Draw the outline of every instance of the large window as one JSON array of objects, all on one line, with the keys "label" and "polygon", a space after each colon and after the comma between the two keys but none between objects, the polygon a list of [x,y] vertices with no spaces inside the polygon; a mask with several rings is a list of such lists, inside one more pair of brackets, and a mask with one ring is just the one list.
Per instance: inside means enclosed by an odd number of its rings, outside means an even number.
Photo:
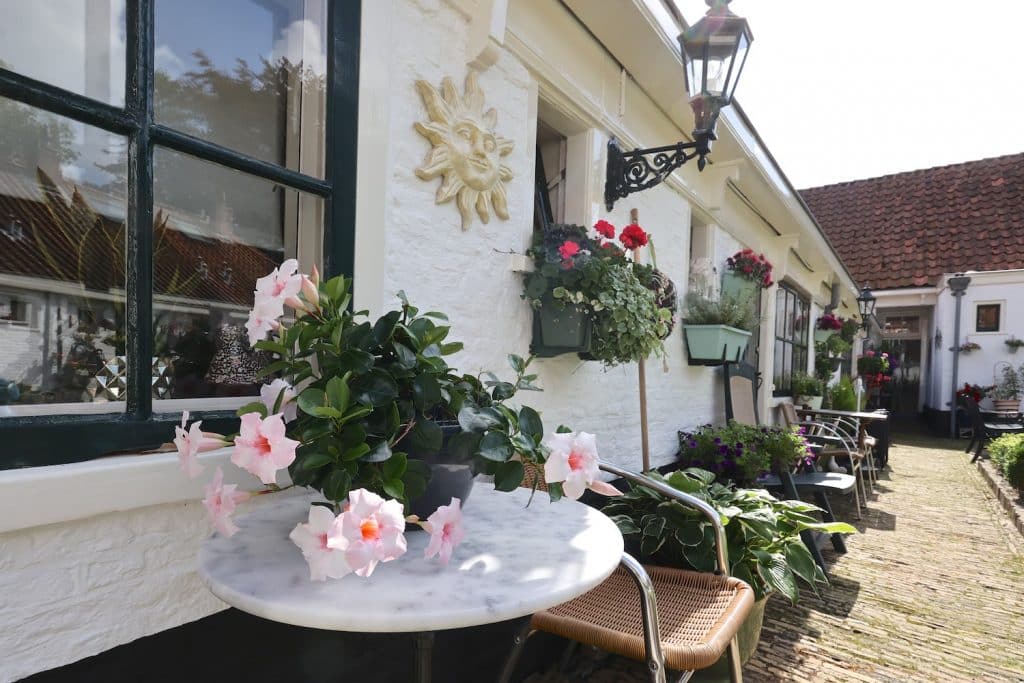
[{"label": "large window", "polygon": [[109,452],[153,447],[167,440],[182,409],[191,410],[211,428],[231,429],[234,410],[259,392],[261,356],[250,348],[243,328],[256,280],[288,257],[321,264],[329,272],[350,272],[354,209],[359,1],[311,0],[0,0],[0,207],[0,467],[78,460]]},{"label": "large window", "polygon": [[803,297],[795,290],[781,283],[777,288],[774,367],[773,380],[775,387],[774,396],[788,396],[792,394],[792,379],[794,372],[807,372],[808,361],[809,300]]}]

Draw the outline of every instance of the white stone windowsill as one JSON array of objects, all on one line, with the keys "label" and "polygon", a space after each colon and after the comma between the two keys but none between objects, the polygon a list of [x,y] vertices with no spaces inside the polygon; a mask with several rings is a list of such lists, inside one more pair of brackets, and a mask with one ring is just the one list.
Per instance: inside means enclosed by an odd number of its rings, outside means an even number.
[{"label": "white stone windowsill", "polygon": [[210,481],[217,465],[224,467],[225,483],[234,483],[247,490],[263,488],[259,481],[231,464],[229,460],[231,449],[225,448],[199,455],[200,462],[207,468],[195,480],[189,480],[180,470],[176,453],[165,453],[115,456],[77,463],[0,471],[0,533],[44,525],[71,521],[111,512],[119,512],[155,505],[202,499],[204,486]]}]

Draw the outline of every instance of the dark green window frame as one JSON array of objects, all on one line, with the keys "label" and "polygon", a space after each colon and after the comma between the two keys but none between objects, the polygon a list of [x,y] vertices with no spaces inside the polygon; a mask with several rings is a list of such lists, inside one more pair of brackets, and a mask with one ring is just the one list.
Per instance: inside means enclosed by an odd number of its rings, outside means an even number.
[{"label": "dark green window frame", "polygon": [[[0,67],[0,95],[128,138],[127,262],[126,266],[127,401],[125,413],[105,416],[74,415],[0,418],[0,469],[77,462],[116,452],[133,452],[154,448],[170,440],[176,420],[172,416],[154,413],[150,388],[151,372],[148,362],[138,362],[152,356],[154,341],[152,330],[153,272],[153,150],[158,146],[180,152],[320,197],[325,201],[324,269],[327,274],[352,273],[356,194],[356,166],[361,0],[331,0],[328,5],[326,169],[321,180],[177,131],[154,121],[155,0],[128,0],[126,7],[126,61],[125,108],[118,108]],[[233,411],[207,411],[193,415],[211,429],[226,432],[236,431],[238,421]]]},{"label": "dark green window frame", "polygon": [[[775,353],[773,363],[773,379],[775,386],[773,397],[787,397],[792,395],[792,376],[795,371],[806,372],[809,358],[809,322],[810,300],[792,287],[779,283],[776,295]],[[788,321],[792,315],[794,322],[791,331]],[[782,370],[778,371],[781,360]]]}]

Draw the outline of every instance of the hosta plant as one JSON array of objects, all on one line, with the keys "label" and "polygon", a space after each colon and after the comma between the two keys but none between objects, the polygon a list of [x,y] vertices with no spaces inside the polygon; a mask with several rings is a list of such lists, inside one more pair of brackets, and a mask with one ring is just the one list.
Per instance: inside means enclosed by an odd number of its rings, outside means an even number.
[{"label": "hosta plant", "polygon": [[[844,523],[820,523],[813,516],[820,508],[798,500],[777,500],[764,490],[737,488],[716,482],[714,473],[694,468],[674,472],[666,477],[653,473],[647,475],[711,504],[721,515],[726,537],[730,574],[748,583],[753,588],[757,601],[775,590],[794,602],[798,600],[800,580],[814,591],[828,582],[800,538],[800,532],[807,529],[827,533],[855,533],[854,527]],[[616,523],[632,550],[639,553],[642,562],[708,572],[717,569],[713,527],[701,513],[643,487],[633,485],[630,491],[608,503],[603,509]]]}]

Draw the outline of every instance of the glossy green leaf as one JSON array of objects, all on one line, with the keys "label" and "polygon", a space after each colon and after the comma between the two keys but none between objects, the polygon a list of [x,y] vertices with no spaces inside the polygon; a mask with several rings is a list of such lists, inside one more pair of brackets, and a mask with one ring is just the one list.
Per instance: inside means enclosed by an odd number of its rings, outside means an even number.
[{"label": "glossy green leaf", "polygon": [[513,491],[521,485],[525,474],[523,465],[519,460],[502,462],[497,468],[494,477],[494,486],[497,491]]},{"label": "glossy green leaf", "polygon": [[508,436],[503,433],[496,431],[488,431],[483,437],[480,443],[479,453],[483,458],[497,462],[503,462],[508,460],[513,454],[513,448]]},{"label": "glossy green leaf", "polygon": [[245,414],[250,413],[258,413],[264,419],[267,415],[267,407],[261,402],[258,401],[249,403],[239,408],[236,413],[240,417]]},{"label": "glossy green leaf", "polygon": [[321,389],[314,387],[309,387],[300,393],[297,399],[298,408],[307,414],[316,416],[316,410],[326,405],[326,395]]}]

